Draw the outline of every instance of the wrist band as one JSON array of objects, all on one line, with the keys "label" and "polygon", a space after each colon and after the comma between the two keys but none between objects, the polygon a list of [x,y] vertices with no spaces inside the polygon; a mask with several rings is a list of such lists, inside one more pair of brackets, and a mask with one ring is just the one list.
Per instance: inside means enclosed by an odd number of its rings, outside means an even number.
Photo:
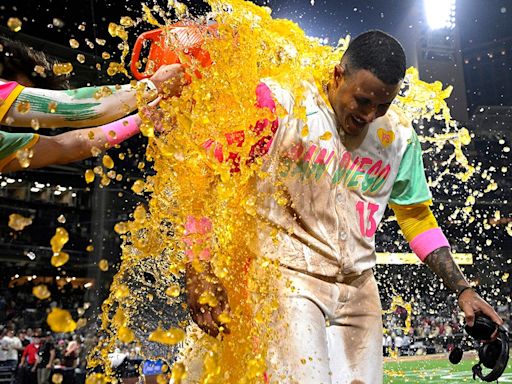
[{"label": "wrist band", "polygon": [[140,132],[139,123],[140,125],[140,118],[136,115],[132,115],[127,117],[108,124],[102,126],[101,128],[110,147],[111,147],[120,143]]},{"label": "wrist band", "polygon": [[413,251],[418,257],[422,262],[426,259],[429,254],[435,250],[442,247],[448,247],[450,246],[448,241],[440,228],[432,228],[418,235],[411,240],[410,246]]},{"label": "wrist band", "polygon": [[458,301],[462,293],[469,289],[472,289],[473,291],[473,287],[469,286],[468,286],[466,287],[465,287],[457,293],[457,301]]}]

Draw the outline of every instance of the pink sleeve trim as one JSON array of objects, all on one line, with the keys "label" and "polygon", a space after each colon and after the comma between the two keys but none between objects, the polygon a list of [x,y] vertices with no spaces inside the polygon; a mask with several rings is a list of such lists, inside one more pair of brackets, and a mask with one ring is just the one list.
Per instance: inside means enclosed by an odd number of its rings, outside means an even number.
[{"label": "pink sleeve trim", "polygon": [[7,113],[11,106],[25,87],[22,86],[15,82],[11,82],[3,83],[0,82],[0,120],[2,120]]},{"label": "pink sleeve trim", "polygon": [[190,263],[197,258],[202,261],[209,261],[211,258],[211,250],[210,246],[211,242],[212,222],[206,217],[197,218],[189,215],[185,224],[185,228],[183,240],[186,246],[185,249],[185,253]]},{"label": "pink sleeve trim", "polygon": [[139,124],[140,118],[136,115],[132,115],[127,117],[105,125],[101,127],[104,134],[109,145],[112,146],[116,145],[122,142],[140,132]]},{"label": "pink sleeve trim", "polygon": [[8,98],[10,94],[14,91],[19,84],[13,81],[11,81],[1,84],[0,85],[0,98],[4,100]]},{"label": "pink sleeve trim", "polygon": [[264,83],[260,82],[256,89],[256,97],[257,99],[256,106],[260,108],[268,108],[271,112],[275,112],[276,108],[276,104],[272,97],[272,93],[269,87]]},{"label": "pink sleeve trim", "polygon": [[448,247],[450,246],[448,241],[440,228],[432,228],[418,235],[411,240],[410,245],[411,248],[421,261],[424,262],[428,255],[433,251],[439,248],[444,247]]}]

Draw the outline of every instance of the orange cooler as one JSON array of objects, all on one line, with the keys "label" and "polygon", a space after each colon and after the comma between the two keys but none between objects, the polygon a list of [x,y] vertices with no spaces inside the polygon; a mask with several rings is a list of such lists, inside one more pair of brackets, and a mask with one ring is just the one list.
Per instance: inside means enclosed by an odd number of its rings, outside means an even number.
[{"label": "orange cooler", "polygon": [[[133,50],[130,64],[130,68],[135,78],[139,80],[151,76],[145,72],[150,68],[154,71],[162,65],[180,63],[178,53],[186,54],[193,57],[200,62],[203,67],[211,66],[211,59],[208,53],[201,46],[207,34],[215,33],[216,29],[216,25],[209,25],[177,23],[163,29],[156,29],[141,34],[136,41]],[[143,45],[146,41],[150,41],[150,46],[146,64],[142,73],[138,64],[141,63],[141,52]],[[196,76],[200,77],[200,74],[196,71]]]}]

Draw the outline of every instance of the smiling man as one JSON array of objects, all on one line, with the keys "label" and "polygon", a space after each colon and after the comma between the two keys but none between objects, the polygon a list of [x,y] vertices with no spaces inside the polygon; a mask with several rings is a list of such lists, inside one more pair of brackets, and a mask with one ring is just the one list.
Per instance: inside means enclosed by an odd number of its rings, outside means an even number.
[{"label": "smiling man", "polygon": [[[270,154],[282,164],[285,157],[301,166],[279,175],[286,186],[293,202],[284,209],[270,200],[262,214],[281,229],[279,245],[269,247],[269,254],[280,259],[282,272],[292,283],[292,290],[283,285],[281,297],[282,336],[275,349],[274,377],[285,376],[302,383],[382,383],[382,316],[379,295],[372,269],[376,265],[375,234],[388,203],[394,211],[400,226],[412,249],[443,281],[445,285],[456,293],[467,322],[473,323],[475,312],[487,313],[497,324],[503,322],[495,312],[470,286],[451,256],[449,245],[430,210],[431,196],[424,173],[421,148],[413,127],[390,106],[398,93],[406,70],[405,55],[399,42],[391,36],[380,31],[368,31],[352,41],[339,64],[335,66],[331,80],[327,87],[328,105],[311,84],[304,103],[308,119],[304,122],[293,118],[294,99],[277,86],[270,86],[275,97],[291,114],[281,121]],[[304,124],[309,128],[304,136]],[[262,245],[270,243],[262,238]]]},{"label": "smiling man", "polygon": [[[279,260],[283,277],[280,289],[280,309],[275,321],[276,336],[269,355],[269,382],[296,383],[381,383],[383,378],[382,361],[382,311],[373,269],[376,263],[375,234],[388,204],[393,208],[400,226],[413,251],[454,292],[469,324],[473,324],[475,313],[484,312],[498,324],[503,322],[492,308],[472,289],[451,256],[449,245],[430,209],[431,195],[425,177],[420,143],[412,126],[391,105],[398,93],[406,70],[405,55],[399,42],[389,35],[380,31],[368,31],[352,41],[339,64],[335,66],[331,79],[326,88],[327,101],[312,83],[304,82],[305,91],[303,101],[272,80],[264,80],[274,99],[289,113],[280,120],[269,151],[265,156],[264,171],[270,176],[257,182],[261,197],[258,213],[263,218],[259,234],[258,253]],[[192,315],[201,328],[212,334],[220,323],[212,309],[193,302],[195,289],[209,279],[190,268],[187,278],[190,308],[200,308],[202,320]],[[201,287],[199,293],[206,289],[217,292],[222,309],[228,300],[222,287]],[[306,119],[299,118],[294,113],[302,108],[306,109]],[[275,196],[287,196],[288,204],[277,203]]]}]

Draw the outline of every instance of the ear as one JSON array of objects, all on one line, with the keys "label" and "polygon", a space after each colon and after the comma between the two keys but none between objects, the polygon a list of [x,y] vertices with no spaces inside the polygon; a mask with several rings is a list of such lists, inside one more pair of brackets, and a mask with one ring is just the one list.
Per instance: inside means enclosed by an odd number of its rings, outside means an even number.
[{"label": "ear", "polygon": [[334,85],[336,88],[343,82],[345,75],[345,67],[341,64],[337,64],[334,68],[333,79]]}]

